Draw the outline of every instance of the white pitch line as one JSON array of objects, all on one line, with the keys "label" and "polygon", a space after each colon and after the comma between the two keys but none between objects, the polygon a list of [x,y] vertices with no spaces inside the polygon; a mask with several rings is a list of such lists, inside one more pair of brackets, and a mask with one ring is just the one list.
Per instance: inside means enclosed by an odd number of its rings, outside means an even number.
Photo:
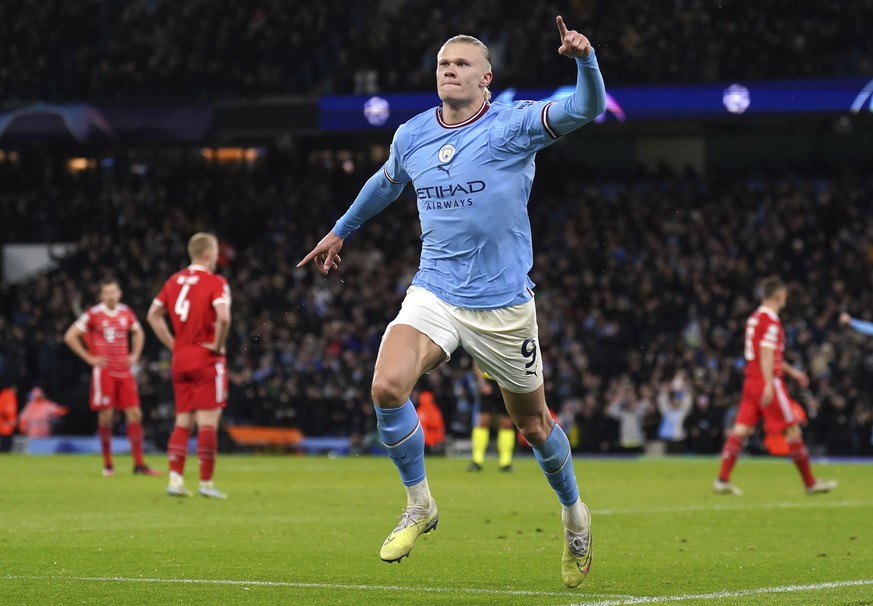
[{"label": "white pitch line", "polygon": [[[257,581],[210,579],[169,579],[126,577],[83,577],[54,575],[52,576],[0,575],[0,580],[15,580],[34,581],[45,580],[58,581],[138,583],[224,585],[251,587],[280,587],[306,589],[367,590],[393,592],[409,592],[477,594],[504,596],[545,597],[568,598],[567,591],[557,592],[471,588],[409,587],[397,586],[292,582],[276,581]],[[593,599],[626,600],[635,599],[635,596],[618,594],[595,594],[589,596]]]},{"label": "white pitch line", "polygon": [[829,582],[801,585],[778,586],[744,590],[711,592],[711,593],[647,597],[643,596],[629,599],[622,598],[588,602],[575,602],[568,606],[627,606],[639,604],[658,604],[696,600],[709,600],[744,597],[769,594],[806,592],[827,589],[833,589],[873,585],[873,578],[864,580]]},{"label": "white pitch line", "polygon": [[[850,500],[830,501],[820,499],[814,501],[766,503],[750,505],[740,504],[730,504],[726,505],[716,504],[689,505],[657,508],[628,508],[592,509],[592,514],[601,516],[646,514],[704,512],[723,511],[744,511],[774,509],[812,509],[838,507],[866,507],[873,506],[873,501]],[[722,497],[727,499],[731,499],[736,497]]]}]

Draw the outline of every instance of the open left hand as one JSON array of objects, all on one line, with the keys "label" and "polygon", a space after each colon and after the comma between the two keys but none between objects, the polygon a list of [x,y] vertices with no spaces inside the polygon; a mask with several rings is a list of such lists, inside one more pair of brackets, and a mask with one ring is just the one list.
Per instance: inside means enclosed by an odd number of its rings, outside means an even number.
[{"label": "open left hand", "polygon": [[578,57],[584,58],[589,56],[591,52],[591,46],[587,37],[575,30],[568,30],[561,16],[557,16],[556,21],[561,41],[561,45],[558,49],[558,53],[564,56],[573,58]]}]

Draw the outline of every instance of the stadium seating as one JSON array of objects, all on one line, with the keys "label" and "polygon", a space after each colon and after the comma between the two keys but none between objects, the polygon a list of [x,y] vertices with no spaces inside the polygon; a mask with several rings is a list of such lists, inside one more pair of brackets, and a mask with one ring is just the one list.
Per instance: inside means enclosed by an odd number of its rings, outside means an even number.
[{"label": "stadium seating", "polygon": [[[582,452],[618,451],[616,422],[604,413],[624,384],[652,410],[663,384],[682,371],[695,395],[709,401],[709,420],[721,426],[737,400],[741,374],[740,325],[755,302],[754,284],[761,275],[778,271],[791,283],[791,301],[784,315],[791,360],[813,376],[812,391],[794,393],[810,413],[808,434],[814,449],[853,454],[870,452],[871,405],[862,395],[872,388],[865,364],[873,342],[836,327],[835,313],[843,308],[863,317],[873,306],[862,268],[869,266],[866,222],[873,185],[867,176],[825,173],[821,178],[747,175],[719,180],[663,175],[626,183],[605,182],[580,190],[573,185],[538,192],[532,217],[538,256],[535,270],[548,399]],[[232,171],[156,171],[137,179],[106,176],[94,182],[64,182],[60,221],[32,224],[35,237],[53,228],[56,239],[75,235],[78,252],[62,261],[59,269],[21,287],[4,286],[0,319],[0,365],[24,390],[37,383],[74,409],[68,427],[85,418],[87,369],[57,342],[79,307],[94,299],[91,285],[106,272],[121,276],[126,300],[142,317],[162,279],[185,261],[184,235],[205,226],[217,230],[229,251],[221,270],[234,288],[234,327],[231,338],[229,423],[240,425],[295,427],[309,438],[338,434],[358,440],[374,429],[368,386],[382,330],[395,313],[417,259],[418,242],[412,205],[398,204],[350,240],[342,280],[323,281],[312,272],[293,268],[310,240],[323,232],[373,167],[361,166],[356,173],[311,171],[285,178],[277,174],[242,174]],[[463,354],[454,363],[422,379],[444,408],[449,434],[466,434],[473,400]],[[149,428],[172,420],[165,353],[150,336],[139,378]],[[5,225],[25,226],[9,236],[24,236],[28,212],[39,209],[44,190],[34,186],[10,196],[28,200],[28,205],[5,205]],[[223,197],[251,210],[245,217],[214,207],[211,215],[202,210]],[[118,224],[116,240],[100,236],[100,225]],[[656,438],[657,412],[644,421],[648,437]],[[540,179],[553,184],[548,172],[557,169],[541,161]],[[712,449],[713,439],[694,447]]]},{"label": "stadium seating", "polygon": [[[507,11],[497,0],[433,5],[409,20],[410,11],[376,0],[347,3],[292,3],[276,0],[253,3],[179,2],[134,0],[106,3],[90,0],[75,3],[47,0],[0,7],[0,64],[12,67],[0,71],[0,93],[4,100],[164,100],[178,97],[207,99],[282,94],[432,90],[434,58],[439,45],[453,34],[468,33],[480,36],[491,48],[497,75],[495,88],[551,86],[570,77],[565,64],[553,57],[553,5],[535,2],[522,11]],[[863,16],[873,9],[867,0],[846,11],[837,3],[809,3],[800,10],[790,1],[676,2],[665,7],[663,3],[572,2],[563,15],[570,26],[585,32],[597,47],[601,65],[611,84],[688,82],[853,75],[873,73],[873,45]],[[57,21],[65,24],[64,35],[36,36],[32,32],[51,31]]]}]

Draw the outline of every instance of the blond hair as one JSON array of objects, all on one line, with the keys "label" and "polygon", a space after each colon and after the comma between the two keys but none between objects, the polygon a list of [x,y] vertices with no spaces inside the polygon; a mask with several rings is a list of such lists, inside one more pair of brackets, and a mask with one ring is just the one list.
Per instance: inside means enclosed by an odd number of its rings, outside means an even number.
[{"label": "blond hair", "polygon": [[190,259],[193,260],[202,258],[209,249],[213,248],[218,249],[218,241],[216,237],[210,233],[198,232],[193,235],[189,240],[187,248]]},{"label": "blond hair", "polygon": [[[441,52],[447,46],[451,44],[460,43],[466,44],[478,47],[482,52],[488,66],[488,71],[491,71],[491,54],[489,49],[482,41],[475,37],[468,35],[461,34],[449,38],[442,46],[439,52]],[[491,93],[486,85],[483,92],[486,102],[490,101]]]}]

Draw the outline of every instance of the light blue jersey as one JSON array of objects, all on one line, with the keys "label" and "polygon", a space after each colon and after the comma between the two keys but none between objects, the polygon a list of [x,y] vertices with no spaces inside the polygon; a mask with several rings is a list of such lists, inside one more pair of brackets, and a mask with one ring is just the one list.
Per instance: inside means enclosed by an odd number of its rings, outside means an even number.
[{"label": "light blue jersey", "polygon": [[576,94],[557,102],[518,101],[511,104],[485,103],[475,115],[461,123],[449,125],[443,122],[440,107],[415,116],[396,131],[388,160],[380,172],[372,176],[348,211],[335,225],[333,232],[342,239],[398,197],[406,183],[413,183],[422,231],[422,250],[419,270],[412,281],[453,305],[465,308],[488,309],[520,304],[533,297],[533,284],[528,275],[533,263],[531,231],[527,207],[535,170],[535,154],[562,135],[596,118],[605,108],[605,90],[593,51],[587,59],[577,59],[578,74]]}]

